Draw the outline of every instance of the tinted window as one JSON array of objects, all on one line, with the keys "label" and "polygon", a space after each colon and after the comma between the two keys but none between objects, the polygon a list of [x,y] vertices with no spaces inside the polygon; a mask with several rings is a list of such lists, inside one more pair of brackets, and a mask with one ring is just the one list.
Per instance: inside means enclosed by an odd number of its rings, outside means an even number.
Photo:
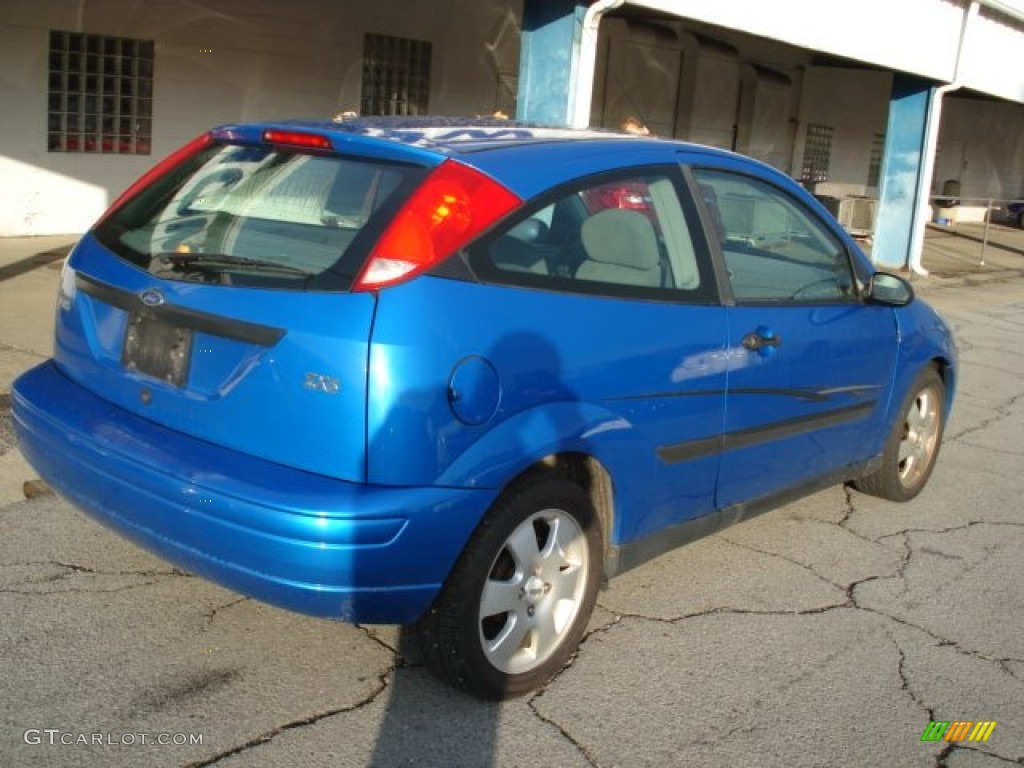
[{"label": "tinted window", "polygon": [[824,224],[794,198],[777,188],[752,178],[724,172],[695,170],[695,176],[723,253],[734,298],[738,301],[830,301],[852,299],[856,293],[847,249]]},{"label": "tinted window", "polygon": [[715,292],[702,239],[691,237],[697,221],[695,210],[681,198],[670,174],[647,173],[610,180],[606,177],[554,196],[475,248],[471,262],[481,276],[492,281],[570,291],[654,298],[686,299],[703,302],[715,299]]},{"label": "tinted window", "polygon": [[105,245],[140,266],[166,278],[288,287],[346,288],[360,266],[375,219],[386,218],[420,174],[416,169],[338,156],[300,154],[262,146],[219,145],[206,150],[160,178],[112,216],[95,232]]}]

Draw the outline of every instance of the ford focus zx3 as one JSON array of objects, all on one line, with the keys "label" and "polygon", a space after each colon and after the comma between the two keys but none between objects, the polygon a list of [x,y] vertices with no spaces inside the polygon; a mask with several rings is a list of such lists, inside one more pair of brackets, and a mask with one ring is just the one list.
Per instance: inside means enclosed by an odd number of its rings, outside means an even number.
[{"label": "ford focus zx3", "polygon": [[15,424],[22,451],[45,480],[88,514],[171,563],[262,601],[322,618],[412,625],[428,666],[459,687],[486,699],[516,695],[540,686],[561,669],[580,642],[602,580],[679,545],[808,492],[839,483],[900,502],[920,493],[935,464],[956,378],[956,349],[947,325],[897,276],[877,271],[828,213],[787,176],[739,155],[673,141],[482,121],[361,119],[341,124],[292,122],[224,126],[208,132],[161,163],[123,194],[70,254],[61,277],[53,359],[22,375],[12,391]]}]

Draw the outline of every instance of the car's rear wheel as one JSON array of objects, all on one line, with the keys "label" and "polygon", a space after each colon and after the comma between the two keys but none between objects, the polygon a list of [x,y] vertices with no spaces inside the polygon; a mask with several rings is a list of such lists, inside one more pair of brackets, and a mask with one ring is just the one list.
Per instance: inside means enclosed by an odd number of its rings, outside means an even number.
[{"label": "car's rear wheel", "polygon": [[941,444],[944,423],[945,385],[935,369],[929,366],[918,375],[903,402],[899,417],[892,428],[884,450],[881,467],[871,474],[855,481],[854,485],[858,490],[894,501],[906,501],[915,497],[925,486],[934,467]]},{"label": "car's rear wheel", "polygon": [[416,627],[424,660],[434,672],[457,687],[479,697],[494,700],[523,694],[544,684],[564,666],[580,642],[594,606],[602,568],[602,537],[590,500],[578,485],[547,473],[507,491],[495,503],[474,534],[432,607]]}]

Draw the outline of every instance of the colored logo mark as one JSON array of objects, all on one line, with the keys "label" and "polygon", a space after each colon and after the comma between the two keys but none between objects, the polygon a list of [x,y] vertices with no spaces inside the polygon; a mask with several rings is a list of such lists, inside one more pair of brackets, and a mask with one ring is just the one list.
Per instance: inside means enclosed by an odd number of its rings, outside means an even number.
[{"label": "colored logo mark", "polygon": [[924,731],[920,740],[926,742],[945,741],[949,742],[960,741],[968,741],[983,742],[989,739],[997,723],[996,721],[931,721]]}]

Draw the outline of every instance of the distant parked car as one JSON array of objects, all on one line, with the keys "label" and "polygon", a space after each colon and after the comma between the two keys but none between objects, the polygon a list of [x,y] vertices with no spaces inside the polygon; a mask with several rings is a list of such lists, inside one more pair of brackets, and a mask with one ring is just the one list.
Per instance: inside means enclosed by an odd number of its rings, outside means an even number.
[{"label": "distant parked car", "polygon": [[990,221],[1001,224],[1014,226],[1024,229],[1024,202],[1012,202],[1010,203],[997,203],[992,205],[990,211]]},{"label": "distant parked car", "polygon": [[364,118],[340,123],[283,122],[216,127],[161,163],[122,196],[70,254],[61,280],[54,358],[18,379],[12,406],[22,451],[47,481],[87,513],[170,562],[260,600],[300,612],[355,622],[413,624],[430,668],[455,685],[484,698],[502,698],[540,687],[562,668],[582,638],[602,580],[686,542],[822,487],[844,482],[896,502],[916,497],[933,471],[956,382],[957,356],[949,327],[897,276],[877,271],[830,215],[793,181],[769,167],[735,154],[673,141],[498,123]]},{"label": "distant parked car", "polygon": [[1017,227],[1024,229],[1024,202],[1009,203],[1006,208],[1011,220],[1015,223]]}]

